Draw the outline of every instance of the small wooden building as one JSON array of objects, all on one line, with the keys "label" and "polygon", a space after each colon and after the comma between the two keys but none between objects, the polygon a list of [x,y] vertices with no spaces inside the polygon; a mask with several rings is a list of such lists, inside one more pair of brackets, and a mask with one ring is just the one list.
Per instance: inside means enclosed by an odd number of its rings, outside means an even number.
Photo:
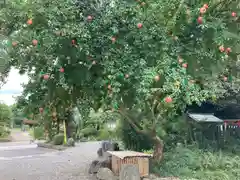
[{"label": "small wooden building", "polygon": [[219,149],[222,145],[223,129],[223,121],[212,114],[201,114],[189,113],[188,115],[189,125],[188,123],[189,129],[189,140],[197,142],[200,147],[203,148],[213,147]]},{"label": "small wooden building", "polygon": [[139,152],[131,151],[106,151],[112,155],[112,170],[114,174],[118,176],[121,170],[122,165],[125,164],[130,164],[138,166],[139,172],[141,177],[148,177],[149,175],[149,160],[152,155]]}]

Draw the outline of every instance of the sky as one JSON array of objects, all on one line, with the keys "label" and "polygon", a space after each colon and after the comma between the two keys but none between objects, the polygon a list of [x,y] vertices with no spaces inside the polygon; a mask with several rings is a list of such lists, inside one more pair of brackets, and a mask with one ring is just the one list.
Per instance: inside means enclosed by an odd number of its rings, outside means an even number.
[{"label": "sky", "polygon": [[9,74],[6,84],[4,84],[0,90],[0,101],[7,104],[7,105],[11,105],[15,103],[15,99],[14,97],[18,96],[22,93],[23,89],[21,85],[23,83],[27,83],[28,81],[28,77],[25,75],[20,75],[16,69],[12,69]]}]

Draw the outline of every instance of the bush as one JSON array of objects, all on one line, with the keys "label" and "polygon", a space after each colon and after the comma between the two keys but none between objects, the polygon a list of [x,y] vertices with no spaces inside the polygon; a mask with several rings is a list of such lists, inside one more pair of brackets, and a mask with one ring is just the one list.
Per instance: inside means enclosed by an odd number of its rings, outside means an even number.
[{"label": "bush", "polygon": [[154,165],[152,169],[154,173],[158,174],[162,176],[175,176],[181,179],[190,179],[192,178],[208,180],[235,180],[239,179],[240,175],[240,157],[235,155],[221,152],[208,152],[200,150],[194,147],[184,147],[180,145],[175,149],[164,154],[164,158],[162,162]]},{"label": "bush", "polygon": [[109,131],[106,129],[101,129],[99,132],[99,134],[97,138],[97,140],[107,140],[111,139],[111,135]]},{"label": "bush", "polygon": [[95,128],[89,127],[81,130],[81,134],[85,137],[92,136],[96,136],[98,132],[97,131]]},{"label": "bush", "polygon": [[41,140],[39,139],[44,139],[44,128],[39,126],[40,127],[36,127],[33,129],[33,133],[34,139]]},{"label": "bush", "polygon": [[62,145],[64,142],[64,134],[61,133],[56,135],[53,137],[53,144],[56,145]]},{"label": "bush", "polygon": [[10,129],[6,127],[2,126],[0,126],[0,137],[3,138],[8,137],[10,133]]}]

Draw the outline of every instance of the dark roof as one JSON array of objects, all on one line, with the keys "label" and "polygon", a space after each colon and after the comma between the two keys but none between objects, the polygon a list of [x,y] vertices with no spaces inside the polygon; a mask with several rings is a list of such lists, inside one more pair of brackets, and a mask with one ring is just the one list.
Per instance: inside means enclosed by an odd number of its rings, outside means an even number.
[{"label": "dark roof", "polygon": [[212,122],[223,123],[223,120],[222,120],[211,114],[194,114],[191,113],[187,115],[192,119],[197,122]]}]

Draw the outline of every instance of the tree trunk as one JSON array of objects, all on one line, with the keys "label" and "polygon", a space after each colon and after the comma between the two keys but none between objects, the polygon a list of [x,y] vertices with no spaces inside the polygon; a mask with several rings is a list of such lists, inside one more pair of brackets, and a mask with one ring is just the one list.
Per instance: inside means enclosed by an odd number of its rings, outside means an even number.
[{"label": "tree trunk", "polygon": [[158,161],[158,162],[162,160],[163,156],[163,149],[164,145],[162,140],[156,135],[151,139],[153,139],[154,145],[153,159],[156,161]]}]

